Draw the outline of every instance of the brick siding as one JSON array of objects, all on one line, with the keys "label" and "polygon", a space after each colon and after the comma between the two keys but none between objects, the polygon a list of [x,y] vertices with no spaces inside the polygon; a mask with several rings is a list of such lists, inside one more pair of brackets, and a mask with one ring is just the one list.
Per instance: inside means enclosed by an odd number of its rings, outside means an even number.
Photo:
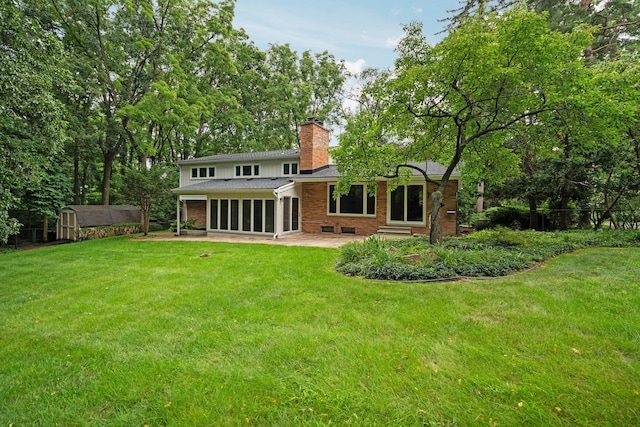
[{"label": "brick siding", "polygon": [[[377,233],[379,227],[387,225],[387,185],[385,181],[378,184],[377,194],[376,217],[344,216],[327,215],[328,209],[327,205],[328,189],[328,183],[313,183],[305,182],[302,188],[302,231],[309,233],[320,233],[323,227],[333,227],[335,233],[342,233],[342,227],[355,228],[356,235],[369,235]],[[443,235],[455,235],[457,214],[447,214],[447,211],[456,211],[457,181],[450,181],[445,194],[445,204],[442,214],[442,223]],[[429,227],[412,227],[413,234],[429,234]],[[428,218],[431,208],[431,197],[427,201],[427,223],[429,222]],[[437,188],[430,183],[426,188],[429,195]]]},{"label": "brick siding", "polygon": [[206,228],[207,219],[206,216],[206,201],[195,201],[191,200],[186,202],[187,212],[187,216],[186,220],[195,220],[196,227],[202,228]]},{"label": "brick siding", "polygon": [[321,123],[314,119],[309,120],[300,126],[300,171],[312,171],[329,164],[329,154],[328,150],[329,144],[329,130],[323,127]]}]

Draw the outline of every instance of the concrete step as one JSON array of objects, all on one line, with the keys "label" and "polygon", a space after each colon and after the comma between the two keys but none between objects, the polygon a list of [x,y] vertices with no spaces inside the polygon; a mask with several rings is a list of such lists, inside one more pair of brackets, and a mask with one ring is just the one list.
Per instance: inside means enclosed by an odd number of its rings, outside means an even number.
[{"label": "concrete step", "polygon": [[412,235],[412,231],[411,227],[395,226],[380,226],[377,232],[378,235],[400,237],[407,237]]}]

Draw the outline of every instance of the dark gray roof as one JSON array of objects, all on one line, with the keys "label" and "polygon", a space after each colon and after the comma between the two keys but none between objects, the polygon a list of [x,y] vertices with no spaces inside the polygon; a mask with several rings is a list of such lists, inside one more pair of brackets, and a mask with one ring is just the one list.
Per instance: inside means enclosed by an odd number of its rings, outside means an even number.
[{"label": "dark gray roof", "polygon": [[200,193],[212,191],[227,190],[273,190],[279,188],[292,182],[289,178],[243,178],[239,179],[229,179],[207,180],[194,184],[173,189],[174,192],[181,194]]},{"label": "dark gray roof", "polygon": [[[336,179],[341,177],[336,165],[329,165],[328,167],[317,170],[310,174],[303,174],[296,176],[299,178],[328,179]],[[425,169],[429,177],[433,177],[436,179],[442,176],[446,172],[446,168],[442,165],[435,162],[428,161],[426,162],[409,162],[409,164]],[[453,170],[452,177],[459,177],[461,173],[457,170]],[[420,172],[412,169],[414,176],[422,176]]]},{"label": "dark gray roof", "polygon": [[141,219],[141,210],[135,206],[127,205],[71,205],[63,209],[70,209],[74,211],[80,227],[87,227],[104,226],[122,223],[140,223]]},{"label": "dark gray roof", "polygon": [[195,158],[179,161],[178,164],[201,163],[211,163],[229,161],[243,161],[262,160],[284,158],[299,157],[300,153],[300,149],[289,149],[285,150],[280,150],[257,152],[253,152],[229,154],[224,154]]}]

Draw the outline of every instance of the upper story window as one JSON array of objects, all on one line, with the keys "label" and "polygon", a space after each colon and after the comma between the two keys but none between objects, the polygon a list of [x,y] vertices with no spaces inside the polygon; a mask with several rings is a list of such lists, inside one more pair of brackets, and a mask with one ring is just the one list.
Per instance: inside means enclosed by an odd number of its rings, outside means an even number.
[{"label": "upper story window", "polygon": [[329,201],[329,214],[356,215],[375,215],[376,197],[367,193],[365,185],[352,185],[348,194],[342,195],[336,199],[333,198],[333,194],[336,186],[332,184],[329,187],[328,201]]},{"label": "upper story window", "polygon": [[260,165],[255,164],[257,165],[236,165],[235,168],[235,176],[238,177],[242,177],[259,176],[260,174]]},{"label": "upper story window", "polygon": [[290,163],[283,163],[283,167],[282,172],[283,170],[283,175],[287,176],[290,175],[297,175],[298,173],[298,164],[297,162],[294,162]]},{"label": "upper story window", "polygon": [[191,178],[195,179],[202,178],[214,178],[215,176],[215,167],[200,167],[198,168],[192,168],[191,171]]}]

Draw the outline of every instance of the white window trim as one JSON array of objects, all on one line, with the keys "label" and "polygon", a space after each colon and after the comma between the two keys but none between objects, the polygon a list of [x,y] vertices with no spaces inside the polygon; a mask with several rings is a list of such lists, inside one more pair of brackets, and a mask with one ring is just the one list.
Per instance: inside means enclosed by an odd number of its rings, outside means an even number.
[{"label": "white window trim", "polygon": [[[262,165],[258,164],[235,164],[233,168],[235,178],[260,177],[262,172]],[[251,174],[249,175],[243,175],[242,172],[244,167],[250,167],[251,169]],[[255,166],[259,168],[259,174],[254,174],[255,170]],[[237,168],[240,167],[240,174],[237,174]]]},{"label": "white window trim", "polygon": [[[192,180],[212,179],[215,178],[215,167],[213,166],[207,166],[205,167],[199,166],[195,167],[191,167],[189,174],[190,172],[189,178]],[[202,168],[206,169],[206,176],[200,176],[200,169],[203,169]],[[209,172],[212,167],[214,170],[214,175],[212,176],[209,175]],[[196,177],[193,176],[193,170],[196,170]]]},{"label": "white window trim", "polygon": [[375,201],[374,206],[374,214],[367,214],[367,198],[368,200],[367,185],[364,183],[354,183],[351,185],[362,185],[364,194],[363,201],[363,214],[345,213],[340,213],[340,200],[339,198],[335,200],[336,204],[336,212],[334,213],[330,212],[330,204],[333,197],[331,190],[331,186],[337,186],[337,182],[330,182],[327,186],[327,216],[344,217],[350,217],[373,218],[377,216],[378,205],[378,201],[377,192],[374,196]]},{"label": "white window trim", "polygon": [[[299,175],[300,170],[299,169],[299,163],[297,162],[283,162],[281,165],[281,169],[283,177],[284,176],[294,176]],[[285,173],[284,169],[285,165],[289,165],[289,173]],[[293,165],[297,165],[296,166],[297,173],[292,173]]]},{"label": "white window trim", "polygon": [[[276,219],[277,213],[277,200],[266,198],[244,198],[222,197],[211,197],[207,199],[207,230],[214,232],[234,234],[244,234],[263,235],[270,236],[275,234],[277,229],[277,224]],[[256,201],[262,202],[262,217],[261,221],[262,231],[254,231],[254,206]],[[265,231],[267,223],[266,212],[266,201],[272,201],[274,204],[274,218],[273,231]],[[251,201],[250,221],[251,225],[251,231],[246,231],[242,229],[244,219],[243,204],[244,201]],[[238,230],[231,230],[231,200],[238,200]],[[222,208],[221,207],[221,200],[228,200],[227,207],[228,229],[223,229],[219,227]],[[218,223],[216,228],[212,228],[211,219],[211,200],[217,200],[217,211],[216,215]]]},{"label": "white window trim", "polygon": [[391,220],[391,191],[387,190],[387,216],[386,218],[387,224],[396,225],[405,225],[420,226],[427,227],[427,205],[428,201],[427,188],[426,183],[409,182],[408,184],[404,184],[398,185],[398,187],[403,186],[405,187],[404,214],[406,219],[407,205],[407,192],[406,187],[410,185],[421,185],[423,188],[423,221],[409,221],[405,220],[401,221],[395,220]]}]

